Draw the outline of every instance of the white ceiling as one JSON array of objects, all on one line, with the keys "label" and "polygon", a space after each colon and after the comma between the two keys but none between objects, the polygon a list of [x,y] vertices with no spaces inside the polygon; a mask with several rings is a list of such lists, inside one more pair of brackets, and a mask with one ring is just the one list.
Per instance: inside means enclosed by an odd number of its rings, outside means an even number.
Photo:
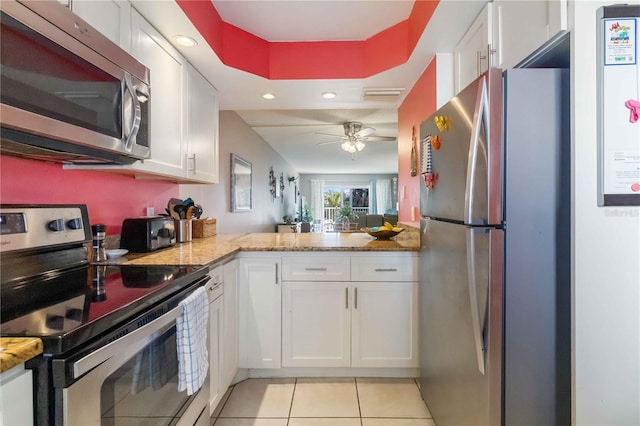
[{"label": "white ceiling", "polygon": [[[270,80],[224,65],[174,1],[132,0],[133,5],[170,41],[177,34],[192,35],[198,42],[196,49],[177,48],[218,90],[221,110],[233,110],[300,173],[397,173],[397,142],[371,142],[354,158],[340,149],[340,144],[318,145],[345,134],[341,123],[348,121],[361,121],[365,127],[376,128],[375,136],[397,136],[397,108],[437,52],[451,52],[484,5],[487,0],[442,0],[407,63],[365,79],[305,80]],[[406,0],[346,1],[317,0],[259,1],[217,0],[213,3],[225,21],[270,41],[284,41],[364,39],[407,18],[414,3]],[[391,101],[363,101],[363,88],[396,87],[407,88],[401,96]],[[337,92],[336,99],[326,100],[320,96],[325,91]],[[268,101],[261,97],[266,92],[275,93],[276,99]],[[336,134],[335,138],[317,133]]]}]

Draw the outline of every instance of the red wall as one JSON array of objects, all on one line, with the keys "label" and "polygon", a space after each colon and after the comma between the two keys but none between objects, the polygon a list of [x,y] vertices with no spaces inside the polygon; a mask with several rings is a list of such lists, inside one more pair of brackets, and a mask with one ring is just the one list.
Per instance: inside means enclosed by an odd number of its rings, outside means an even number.
[{"label": "red wall", "polygon": [[[399,221],[419,227],[419,215],[420,179],[419,173],[420,151],[420,123],[436,111],[436,59],[435,56],[398,109],[398,143],[399,169],[398,173],[399,207]],[[416,128],[416,148],[418,164],[418,176],[412,177],[410,173],[411,169],[412,126]]]},{"label": "red wall", "polygon": [[158,181],[138,180],[134,177],[104,172],[72,170],[63,170],[61,165],[22,159],[6,156],[0,156],[0,202],[4,204],[26,203],[31,204],[87,204],[91,223],[107,223],[107,235],[120,234],[123,218],[141,216],[146,214],[146,207],[153,206],[156,214],[163,213],[169,198],[179,196],[178,184]]}]

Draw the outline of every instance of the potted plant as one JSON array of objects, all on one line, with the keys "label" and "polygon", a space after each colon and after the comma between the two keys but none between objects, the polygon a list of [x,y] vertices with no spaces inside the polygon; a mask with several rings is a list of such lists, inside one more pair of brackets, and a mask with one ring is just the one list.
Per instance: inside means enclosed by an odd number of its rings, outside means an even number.
[{"label": "potted plant", "polygon": [[339,210],[336,216],[336,222],[343,223],[343,230],[348,230],[350,222],[354,221],[358,219],[358,215],[354,212],[350,206],[342,206]]},{"label": "potted plant", "polygon": [[306,204],[305,204],[302,209],[301,220],[301,232],[310,232],[311,230],[311,222],[313,222],[313,217],[310,209],[308,205]]}]

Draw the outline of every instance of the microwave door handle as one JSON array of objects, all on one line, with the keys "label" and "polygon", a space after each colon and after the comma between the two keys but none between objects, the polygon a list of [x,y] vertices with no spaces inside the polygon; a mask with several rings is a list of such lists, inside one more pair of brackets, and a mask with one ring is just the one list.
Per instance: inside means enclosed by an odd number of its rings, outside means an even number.
[{"label": "microwave door handle", "polygon": [[484,353],[485,345],[482,328],[483,326],[480,322],[480,316],[478,307],[476,262],[475,253],[476,249],[475,240],[475,231],[472,227],[466,229],[467,236],[466,240],[467,258],[467,274],[470,305],[473,333],[475,353],[479,372],[485,376],[485,357]]},{"label": "microwave door handle", "polygon": [[131,152],[133,148],[141,121],[141,109],[140,102],[137,97],[136,92],[131,80],[131,75],[127,72],[125,72],[124,79],[124,90],[130,92],[133,105],[133,107],[130,118],[132,122],[131,129],[125,140],[125,149],[127,152]]},{"label": "microwave door handle", "polygon": [[[487,125],[488,113],[488,103],[486,77],[482,77],[479,84],[477,100],[474,111],[471,138],[469,149],[466,178],[465,201],[464,221],[468,224],[474,224],[473,212],[474,212],[476,177],[476,167],[479,160],[480,134],[483,121]],[[485,124],[485,128],[487,132],[489,127]]]}]

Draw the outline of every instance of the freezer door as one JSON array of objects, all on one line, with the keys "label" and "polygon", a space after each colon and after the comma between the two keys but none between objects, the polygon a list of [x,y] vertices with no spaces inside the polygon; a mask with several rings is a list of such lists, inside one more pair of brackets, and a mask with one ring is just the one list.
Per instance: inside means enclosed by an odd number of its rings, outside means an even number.
[{"label": "freezer door", "polygon": [[[501,224],[501,172],[500,166],[501,79],[499,70],[492,69],[468,86],[433,115],[421,124],[422,151],[421,156],[421,170],[423,181],[421,188],[421,215],[474,225]],[[425,184],[425,176],[430,171],[438,176],[432,188]]]},{"label": "freezer door", "polygon": [[[500,420],[500,358],[491,357],[494,348],[500,353],[501,337],[499,329],[494,334],[489,331],[493,315],[500,317],[500,300],[497,304],[497,313],[489,314],[491,276],[497,277],[497,287],[501,286],[501,256],[498,263],[491,261],[491,250],[502,253],[501,239],[492,239],[492,233],[503,231],[480,227],[472,227],[433,220],[423,219],[421,223],[422,241],[420,264],[420,296],[421,388],[424,399],[438,425],[482,425],[495,424],[495,417]],[[494,336],[497,346],[492,345]],[[491,361],[499,363],[494,366]]]}]

